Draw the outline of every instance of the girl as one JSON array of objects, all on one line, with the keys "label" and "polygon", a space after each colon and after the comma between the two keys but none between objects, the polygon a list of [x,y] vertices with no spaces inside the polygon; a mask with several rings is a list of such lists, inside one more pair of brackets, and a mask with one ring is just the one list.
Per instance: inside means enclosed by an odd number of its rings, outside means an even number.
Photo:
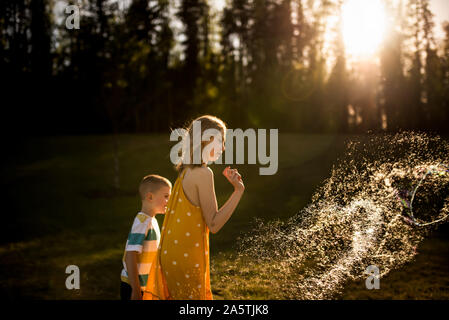
[{"label": "girl", "polygon": [[[245,188],[240,174],[235,169],[225,168],[223,174],[234,187],[234,191],[224,205],[218,209],[214,186],[214,179],[212,170],[207,166],[209,162],[217,160],[223,151],[226,134],[226,127],[223,121],[210,115],[198,117],[192,122],[187,130],[190,140],[190,152],[187,156],[193,161],[193,154],[200,146],[201,150],[209,150],[211,146],[206,148],[209,144],[214,143],[213,148],[201,157],[201,164],[189,164],[194,162],[182,160],[176,165],[179,175],[171,194],[163,224],[160,244],[155,262],[152,266],[143,299],[183,299],[212,300],[212,295],[210,284],[209,251],[209,231],[215,233],[219,231],[229,219],[239,203]],[[219,136],[213,136],[207,141],[201,142],[199,146],[193,145],[193,128],[195,120],[201,125],[201,137],[207,129],[215,129]]]}]

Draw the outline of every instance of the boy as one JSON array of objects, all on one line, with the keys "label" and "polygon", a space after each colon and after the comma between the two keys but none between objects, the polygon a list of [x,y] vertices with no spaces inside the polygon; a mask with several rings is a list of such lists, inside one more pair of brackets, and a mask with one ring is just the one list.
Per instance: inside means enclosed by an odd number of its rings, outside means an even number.
[{"label": "boy", "polygon": [[127,240],[123,260],[123,264],[124,268],[121,273],[121,285],[120,294],[122,300],[142,300],[142,292],[146,286],[148,275],[151,265],[155,258],[160,239],[160,230],[155,215],[165,213],[167,203],[169,199],[172,185],[168,179],[157,175],[147,175],[142,180],[139,187],[139,192],[142,202],[142,208],[135,218]]}]

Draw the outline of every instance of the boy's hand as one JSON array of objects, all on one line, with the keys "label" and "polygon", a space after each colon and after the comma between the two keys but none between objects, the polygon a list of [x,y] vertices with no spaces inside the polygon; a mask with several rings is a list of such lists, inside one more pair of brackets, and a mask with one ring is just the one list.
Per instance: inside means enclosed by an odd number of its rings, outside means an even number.
[{"label": "boy's hand", "polygon": [[142,300],[142,296],[140,288],[139,290],[134,290],[133,288],[131,296],[131,300]]}]

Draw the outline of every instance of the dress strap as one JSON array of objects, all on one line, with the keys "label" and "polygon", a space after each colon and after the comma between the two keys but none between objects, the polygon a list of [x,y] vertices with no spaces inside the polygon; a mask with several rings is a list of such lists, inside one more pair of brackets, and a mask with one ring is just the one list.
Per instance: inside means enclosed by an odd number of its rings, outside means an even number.
[{"label": "dress strap", "polygon": [[187,168],[184,168],[181,174],[181,179],[183,179],[187,170]]}]

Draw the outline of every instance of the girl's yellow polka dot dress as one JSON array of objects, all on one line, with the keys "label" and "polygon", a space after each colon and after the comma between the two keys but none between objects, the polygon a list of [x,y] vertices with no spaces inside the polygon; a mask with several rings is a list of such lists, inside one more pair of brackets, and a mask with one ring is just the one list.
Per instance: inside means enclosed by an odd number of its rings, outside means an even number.
[{"label": "girl's yellow polka dot dress", "polygon": [[143,299],[163,299],[186,300],[190,299],[203,300],[212,300],[212,294],[210,284],[209,249],[209,230],[203,219],[201,208],[193,205],[186,197],[183,191],[182,183],[186,170],[184,169],[174,185],[168,204],[161,232],[161,238],[156,259],[152,265]]}]

